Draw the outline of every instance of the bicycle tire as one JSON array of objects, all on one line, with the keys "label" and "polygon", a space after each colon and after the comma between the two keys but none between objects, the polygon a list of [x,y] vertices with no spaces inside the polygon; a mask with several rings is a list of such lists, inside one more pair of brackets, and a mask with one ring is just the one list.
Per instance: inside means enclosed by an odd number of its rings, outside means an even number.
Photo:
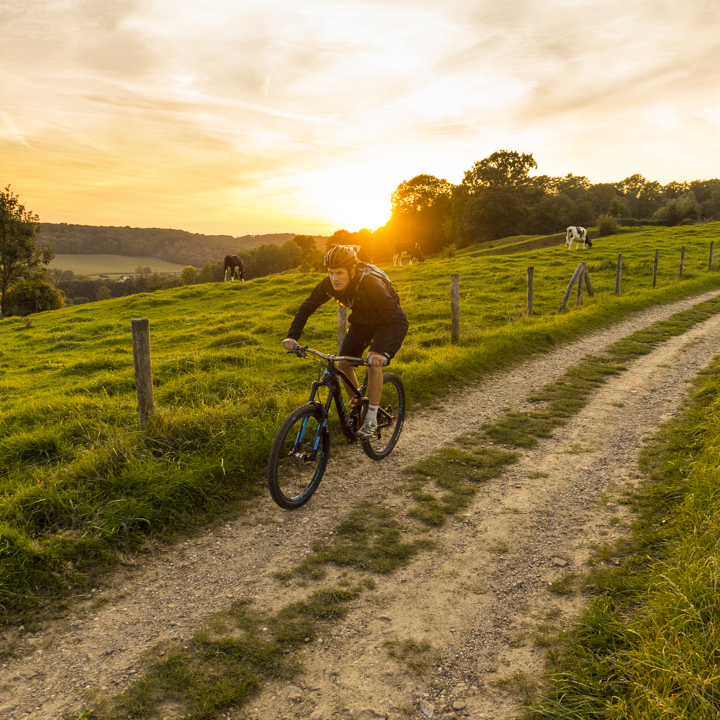
[{"label": "bicycle tire", "polygon": [[397,443],[404,423],[405,413],[405,392],[404,385],[400,377],[394,373],[385,373],[383,377],[383,390],[378,410],[378,429],[376,435],[362,442],[362,448],[366,455],[375,460],[380,460],[390,454]]},{"label": "bicycle tire", "polygon": [[314,404],[308,404],[298,408],[289,414],[278,431],[273,442],[269,457],[267,483],[272,498],[281,507],[287,509],[295,509],[306,503],[317,489],[323,476],[329,458],[330,438],[327,426],[322,429],[320,446],[312,452],[318,425],[324,420],[321,408]]}]

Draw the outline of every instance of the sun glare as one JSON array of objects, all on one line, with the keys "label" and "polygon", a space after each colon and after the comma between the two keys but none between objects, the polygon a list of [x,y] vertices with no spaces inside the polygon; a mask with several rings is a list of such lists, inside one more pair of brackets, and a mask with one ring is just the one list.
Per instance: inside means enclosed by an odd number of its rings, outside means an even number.
[{"label": "sun glare", "polygon": [[390,217],[392,192],[396,187],[386,179],[394,176],[374,166],[345,166],[339,171],[335,169],[303,176],[295,193],[300,202],[303,215],[333,226],[337,229],[345,229],[352,232],[365,228],[373,230],[386,224]]}]

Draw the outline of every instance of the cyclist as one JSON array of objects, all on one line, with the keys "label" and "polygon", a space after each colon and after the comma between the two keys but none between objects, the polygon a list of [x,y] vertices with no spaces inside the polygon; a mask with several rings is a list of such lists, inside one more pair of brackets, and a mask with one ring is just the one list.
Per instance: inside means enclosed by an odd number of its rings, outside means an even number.
[{"label": "cyclist", "polygon": [[[369,406],[363,425],[356,433],[356,438],[365,439],[373,436],[377,429],[377,411],[382,393],[383,377],[382,365],[388,365],[400,348],[410,325],[400,305],[398,295],[386,275],[372,265],[359,262],[355,250],[349,246],[335,245],[325,255],[324,262],[328,275],[316,286],[297,312],[286,337],[282,342],[284,348],[289,351],[295,347],[309,317],[323,304],[332,298],[352,310],[348,320],[349,327],[338,354],[359,358],[369,346],[367,395]],[[341,360],[337,366],[345,371],[356,388],[358,383],[354,368]]]}]

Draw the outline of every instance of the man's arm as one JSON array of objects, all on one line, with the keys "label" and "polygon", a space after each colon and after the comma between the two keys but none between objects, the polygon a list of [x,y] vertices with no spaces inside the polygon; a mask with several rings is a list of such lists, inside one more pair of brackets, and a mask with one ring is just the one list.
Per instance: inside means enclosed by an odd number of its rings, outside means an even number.
[{"label": "man's arm", "polygon": [[326,285],[331,286],[329,278],[324,278],[313,290],[306,300],[302,303],[295,316],[283,344],[286,349],[291,350],[295,346],[286,347],[286,342],[290,340],[297,341],[301,336],[303,330],[308,319],[319,307],[330,299]]}]

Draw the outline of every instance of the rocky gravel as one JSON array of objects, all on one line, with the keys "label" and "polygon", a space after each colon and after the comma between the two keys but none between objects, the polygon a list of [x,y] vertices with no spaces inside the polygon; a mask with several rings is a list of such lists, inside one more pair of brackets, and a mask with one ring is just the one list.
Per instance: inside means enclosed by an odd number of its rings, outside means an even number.
[{"label": "rocky gravel", "polygon": [[[479,490],[471,507],[431,534],[438,546],[390,576],[376,577],[376,588],[358,597],[349,616],[303,650],[304,674],[293,683],[269,682],[246,708],[228,710],[225,717],[257,720],[355,718],[466,718],[504,720],[518,715],[524,685],[540,682],[546,665],[543,638],[572,623],[582,606],[580,594],[558,595],[547,586],[582,570],[594,545],[614,539],[627,530],[629,510],[618,502],[627,484],[637,481],[636,458],[644,440],[680,408],[689,388],[687,382],[720,351],[720,316],[715,316],[682,336],[671,339],[602,387],[582,413]],[[159,546],[150,557],[131,558],[88,597],[76,599],[67,615],[32,634],[18,627],[3,631],[4,642],[17,641],[21,656],[4,661],[0,670],[0,717],[57,720],[82,708],[90,689],[113,695],[128,686],[143,671],[143,652],[162,640],[182,641],[207,622],[208,616],[242,597],[271,612],[307,595],[308,588],[277,583],[274,573],[292,567],[360,501],[372,497],[403,510],[405,500],[390,491],[401,482],[400,471],[462,434],[498,417],[506,408],[525,409],[527,394],[557,377],[586,356],[643,327],[718,294],[713,293],[641,312],[613,327],[534,358],[511,371],[488,378],[436,408],[409,416],[397,450],[386,460],[375,464],[354,447],[340,451],[337,443],[324,482],[310,503],[294,513],[278,509],[267,496],[259,499],[239,517],[170,546]],[[386,641],[409,641],[427,647],[428,668],[419,675],[389,656]],[[332,570],[325,584],[343,576]]]}]

